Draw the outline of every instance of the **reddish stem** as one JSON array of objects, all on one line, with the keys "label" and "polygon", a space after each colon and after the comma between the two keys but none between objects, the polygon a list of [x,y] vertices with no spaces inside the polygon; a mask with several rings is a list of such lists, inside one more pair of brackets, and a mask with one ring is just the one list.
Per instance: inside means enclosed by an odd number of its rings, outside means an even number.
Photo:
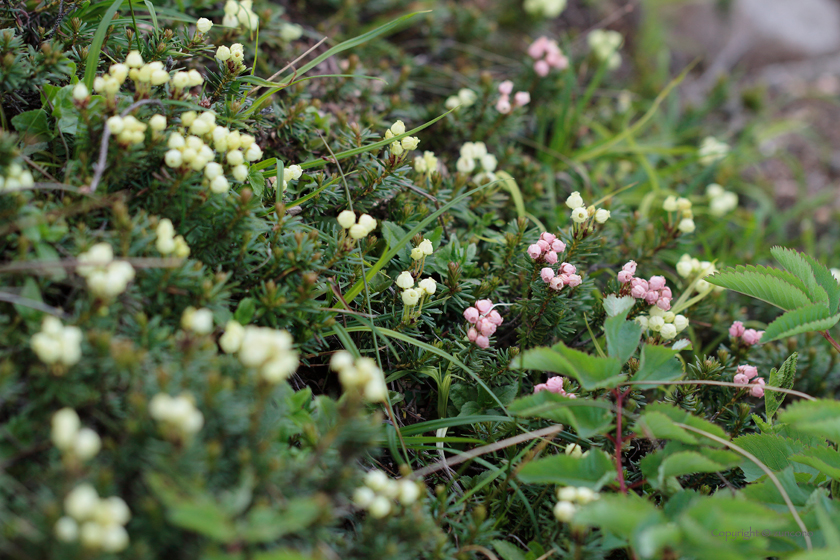
[{"label": "reddish stem", "polygon": [[626,495],[628,491],[625,483],[622,462],[622,445],[625,439],[622,436],[623,400],[629,393],[630,389],[622,392],[614,388],[613,393],[616,398],[617,419],[616,420],[616,435],[613,441],[615,445],[615,458],[620,491]]},{"label": "reddish stem", "polygon": [[826,331],[822,331],[821,333],[828,342],[839,352],[840,352],[840,344],[832,338],[827,329]]}]

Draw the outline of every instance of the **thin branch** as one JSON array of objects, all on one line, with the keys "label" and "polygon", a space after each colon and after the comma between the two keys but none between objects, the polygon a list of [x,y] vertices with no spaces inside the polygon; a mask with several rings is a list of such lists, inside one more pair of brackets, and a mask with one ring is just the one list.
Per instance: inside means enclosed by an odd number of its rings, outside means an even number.
[{"label": "thin branch", "polygon": [[534,439],[548,437],[558,433],[563,430],[563,425],[555,425],[549,427],[505,439],[485,446],[479,447],[451,458],[433,464],[413,472],[414,476],[421,477],[426,475],[467,461],[487,453],[491,453],[510,446]]},{"label": "thin branch", "polygon": [[[91,193],[95,192],[104,172],[107,159],[108,146],[111,133],[109,128],[105,126],[100,148],[100,152],[94,177],[88,190]],[[165,108],[161,101],[152,99],[145,99],[137,102],[131,105],[122,112],[119,116],[124,117],[137,108],[144,105],[151,104],[157,104]]]},{"label": "thin branch", "polygon": [[[309,49],[266,80],[266,81],[270,82],[279,76],[295,64],[300,61],[321,45],[327,40],[327,37],[323,37],[319,42],[314,45]],[[262,87],[269,87],[267,86],[260,86],[258,85],[251,89],[246,96],[246,97],[251,95],[257,91]],[[276,85],[284,85],[279,83]]]},{"label": "thin branch", "polygon": [[[59,268],[70,269],[74,269],[81,265],[98,266],[104,266],[110,263],[85,262],[81,263],[76,259],[69,259],[58,261],[30,261],[10,263],[0,267],[0,273],[27,272]],[[174,258],[120,258],[114,260],[122,260],[127,261],[135,268],[174,268],[183,264],[184,259]]]},{"label": "thin branch", "polygon": [[[740,388],[750,388],[750,385],[737,384],[732,382],[724,382],[708,380],[689,380],[687,381],[627,381],[620,384],[623,385],[710,385],[731,387]],[[809,400],[814,401],[818,399],[799,391],[766,385],[762,385],[762,389],[794,395]]]},{"label": "thin branch", "polygon": [[69,316],[60,309],[48,305],[41,302],[6,292],[0,292],[0,301],[4,301],[10,303],[27,307],[59,317],[66,320]]}]

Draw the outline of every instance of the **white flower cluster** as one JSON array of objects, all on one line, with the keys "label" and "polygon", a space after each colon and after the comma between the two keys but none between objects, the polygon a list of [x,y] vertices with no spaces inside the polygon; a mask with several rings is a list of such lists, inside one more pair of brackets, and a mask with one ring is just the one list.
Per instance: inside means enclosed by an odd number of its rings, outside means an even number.
[{"label": "white flower cluster", "polygon": [[284,168],[284,176],[282,186],[284,193],[288,186],[288,181],[295,181],[299,180],[302,175],[303,170],[300,165],[291,165]]},{"label": "white flower cluster", "polygon": [[477,168],[477,163],[481,166],[483,173],[488,173],[492,174],[498,163],[496,157],[488,153],[485,143],[480,142],[466,142],[460,149],[460,156],[456,163],[457,170],[462,173],[471,173]]},{"label": "white flower cluster", "polygon": [[123,145],[135,145],[143,143],[145,139],[145,132],[148,125],[141,122],[133,116],[129,115],[125,117],[114,116],[107,119],[106,125],[111,134],[115,136],[118,142]]},{"label": "white flower cluster", "polygon": [[727,191],[719,184],[714,183],[707,186],[706,193],[709,199],[709,210],[712,215],[716,217],[722,217],[735,209],[738,205],[738,197],[736,193]]},{"label": "white flower cluster", "polygon": [[232,320],[225,325],[225,332],[219,340],[219,344],[224,352],[229,354],[238,353],[238,357],[243,366],[257,368],[265,381],[274,384],[281,382],[289,378],[297,368],[299,363],[298,352],[292,348],[293,338],[287,331],[255,326],[244,326]]},{"label": "white flower cluster", "polygon": [[[135,88],[138,93],[146,92],[152,86],[164,85],[170,81],[170,75],[162,62],[156,61],[145,63],[138,50],[129,51],[124,63],[117,63],[110,66],[108,73],[95,78],[93,84],[94,91],[104,94],[112,100],[128,77],[135,81]],[[87,97],[87,89],[77,85],[74,89],[73,94],[74,98],[80,101]],[[190,78],[192,82],[199,80],[195,85],[202,83],[203,79],[197,71],[185,72]]]},{"label": "white flower cluster", "polygon": [[410,271],[403,271],[398,277],[395,284],[403,290],[401,297],[405,307],[404,314],[404,318],[407,318],[411,313],[412,308],[419,302],[421,311],[427,297],[432,295],[436,292],[437,284],[433,278],[427,277],[418,282],[418,287],[414,289],[414,278]]},{"label": "white flower cluster", "polygon": [[432,151],[425,151],[423,156],[416,156],[414,160],[414,168],[416,172],[429,175],[433,175],[438,173],[438,160]]},{"label": "white flower cluster", "polygon": [[65,366],[77,364],[81,357],[81,349],[82,331],[76,326],[64,326],[59,319],[51,316],[46,316],[42,323],[41,331],[31,337],[31,347],[40,360],[47,365],[59,363]]},{"label": "white flower cluster", "polygon": [[456,107],[465,108],[472,106],[477,100],[477,94],[472,90],[468,88],[463,88],[458,91],[456,95],[450,96],[445,100],[445,107],[449,110],[455,109]]},{"label": "white flower cluster", "polygon": [[135,271],[131,264],[126,261],[114,260],[113,250],[108,243],[98,243],[77,257],[78,265],[75,272],[86,278],[88,287],[95,296],[110,299],[124,292],[128,283],[134,279]]},{"label": "white flower cluster", "polygon": [[75,487],[66,497],[64,501],[65,515],[58,520],[54,528],[55,535],[61,542],[80,542],[84,547],[109,553],[115,553],[124,550],[130,541],[124,526],[131,518],[130,510],[124,501],[118,497],[101,498],[90,484],[84,483]]},{"label": "white flower cluster", "polygon": [[[704,278],[717,272],[716,264],[708,261],[701,261],[687,254],[683,254],[676,265],[677,273],[683,278],[699,276],[700,278],[695,285],[696,290],[701,293],[714,287],[702,278]],[[718,292],[723,291],[724,288],[715,285],[714,290]]]},{"label": "white flower cluster", "polygon": [[577,510],[578,505],[585,505],[600,498],[599,494],[586,487],[572,487],[569,486],[558,489],[557,493],[558,501],[553,510],[556,519],[561,522],[567,523],[571,521]]},{"label": "white flower cluster", "polygon": [[567,0],[525,0],[524,4],[524,8],[526,12],[537,17],[554,18],[559,16],[567,6]]},{"label": "white flower cluster", "polygon": [[696,227],[693,218],[692,204],[691,201],[683,197],[667,196],[663,203],[663,209],[668,212],[679,212],[681,218],[677,226],[678,230],[683,233],[690,233],[694,232]]},{"label": "white flower cluster", "polygon": [[730,148],[727,143],[720,141],[713,137],[709,136],[709,137],[704,138],[698,151],[698,155],[700,163],[707,166],[711,165],[723,159],[728,155]]},{"label": "white flower cluster", "polygon": [[0,174],[0,191],[10,191],[30,187],[34,184],[34,178],[31,172],[24,169],[22,165],[16,162],[9,164],[4,174]]},{"label": "white flower cluster", "polygon": [[568,208],[572,209],[571,218],[575,224],[583,224],[591,219],[600,224],[604,223],[611,217],[611,212],[603,208],[596,208],[595,205],[587,207],[578,191],[573,191],[566,200],[565,203]]},{"label": "white flower cluster", "polygon": [[652,331],[659,334],[662,339],[667,340],[673,339],[689,325],[689,320],[683,315],[674,313],[670,311],[664,311],[655,305],[650,308],[648,317],[643,315],[636,317],[635,321],[643,327],[643,329]]},{"label": "white flower cluster", "polygon": [[378,367],[373,359],[365,357],[358,358],[354,361],[353,357],[349,352],[342,350],[334,353],[330,361],[330,368],[338,373],[340,381],[345,391],[359,391],[366,401],[374,403],[379,402],[386,402],[388,393],[383,373]]},{"label": "white flower cluster", "polygon": [[393,506],[397,503],[406,506],[415,503],[423,491],[418,483],[407,479],[393,480],[380,470],[371,470],[365,477],[364,486],[355,490],[353,497],[353,501],[356,506],[369,512],[372,517],[379,519],[385,517],[393,510]]},{"label": "white flower cluster", "polygon": [[205,335],[212,332],[214,325],[212,312],[206,308],[201,308],[197,309],[189,305],[183,312],[181,320],[181,326],[185,329],[193,332],[199,335]]},{"label": "white flower cluster", "polygon": [[244,49],[243,45],[239,43],[235,43],[229,47],[223,46],[218,46],[215,56],[218,60],[224,63],[230,60],[232,62],[233,70],[238,71],[244,68]]},{"label": "white flower cluster", "polygon": [[[253,136],[230,130],[215,123],[215,114],[209,110],[198,115],[194,110],[181,114],[182,129],[178,132],[173,132],[168,139],[168,149],[164,159],[167,167],[183,170],[202,171],[211,191],[217,194],[223,194],[229,191],[230,185],[225,173],[225,165],[235,181],[244,182],[249,176],[249,163],[263,158],[263,152]],[[222,163],[215,162],[217,152],[223,154]]]},{"label": "white flower cluster", "polygon": [[588,456],[589,451],[584,452],[580,445],[574,443],[570,443],[564,448],[564,453],[574,458],[582,458]]},{"label": "white flower cluster", "polygon": [[344,210],[338,215],[337,220],[340,226],[349,231],[350,237],[358,240],[366,237],[376,229],[377,225],[377,221],[368,214],[363,214],[359,217],[357,223],[355,213],[350,210]]},{"label": "white flower cluster", "polygon": [[618,32],[609,30],[597,29],[589,33],[587,40],[590,49],[598,60],[605,62],[609,70],[613,70],[619,67],[621,63],[621,55],[617,52],[623,42],[623,36]]},{"label": "white flower cluster", "polygon": [[57,448],[67,457],[83,462],[90,460],[97,455],[101,448],[101,440],[97,433],[89,428],[82,428],[78,414],[72,408],[63,408],[53,415],[51,423],[51,439]]},{"label": "white flower cluster", "polygon": [[202,85],[204,80],[201,74],[196,70],[191,70],[187,71],[178,71],[172,76],[171,85],[176,91],[179,91]]},{"label": "white flower cluster", "polygon": [[[416,137],[406,136],[398,142],[396,141],[388,145],[391,154],[398,157],[404,153],[416,149],[420,143],[420,139]],[[405,124],[400,120],[398,120],[387,130],[384,136],[385,139],[389,139],[402,134],[406,132]]]},{"label": "white flower cluster", "polygon": [[259,23],[259,17],[254,12],[252,8],[253,4],[253,0],[228,0],[224,7],[224,11],[225,15],[222,22],[224,26],[237,28],[241,25],[250,30],[256,29]]},{"label": "white flower cluster", "polygon": [[413,260],[416,261],[424,260],[427,256],[431,256],[434,250],[432,242],[428,239],[424,238],[418,246],[412,249],[410,255]]},{"label": "white flower cluster", "polygon": [[149,403],[149,413],[152,418],[163,425],[167,433],[177,434],[180,438],[186,438],[199,432],[204,425],[204,416],[197,408],[191,395],[185,393],[176,397],[172,397],[165,393],[159,393],[153,397]]},{"label": "white flower cluster", "polygon": [[156,229],[156,249],[163,255],[167,255],[174,254],[175,257],[182,258],[188,257],[190,253],[190,248],[182,235],[175,236],[175,231],[171,220],[164,218],[159,223]]}]

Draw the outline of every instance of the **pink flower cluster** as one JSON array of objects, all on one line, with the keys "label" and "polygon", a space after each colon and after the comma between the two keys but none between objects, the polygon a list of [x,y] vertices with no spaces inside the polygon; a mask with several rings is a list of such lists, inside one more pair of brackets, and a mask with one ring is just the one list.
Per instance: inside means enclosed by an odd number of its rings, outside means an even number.
[{"label": "pink flower cluster", "polygon": [[750,395],[759,398],[764,395],[764,388],[765,382],[763,378],[757,377],[758,371],[756,367],[748,365],[742,365],[737,368],[733,383],[741,385],[750,385]]},{"label": "pink flower cluster", "polygon": [[565,396],[572,399],[576,398],[575,394],[566,392],[563,387],[564,382],[564,378],[559,376],[555,376],[548,379],[546,383],[542,383],[535,386],[534,393],[537,393],[544,390],[557,394]]},{"label": "pink flower cluster", "polygon": [[526,105],[530,102],[530,93],[526,91],[519,91],[514,96],[514,102],[512,107],[510,101],[510,96],[513,90],[513,81],[507,80],[500,83],[499,88],[500,97],[496,104],[496,108],[500,113],[505,114],[509,113],[513,107],[520,107]]},{"label": "pink flower cluster", "polygon": [[560,70],[566,69],[569,63],[567,58],[561,51],[556,41],[547,39],[547,37],[543,36],[533,42],[528,49],[528,55],[535,60],[534,69],[539,76],[544,77],[549,73],[552,68]]},{"label": "pink flower cluster", "polygon": [[634,277],[637,265],[634,261],[628,261],[618,274],[618,279],[621,284],[630,284],[630,295],[637,299],[643,299],[650,305],[655,305],[664,311],[670,310],[670,302],[673,296],[670,288],[666,287],[666,279],[662,276],[653,276],[648,280]]},{"label": "pink flower cluster", "polygon": [[494,310],[491,300],[485,299],[476,302],[474,307],[467,308],[464,312],[465,319],[473,326],[469,328],[467,335],[469,340],[482,349],[489,347],[489,338],[504,321],[498,312]]},{"label": "pink flower cluster", "polygon": [[558,253],[562,253],[567,246],[553,234],[544,231],[537,242],[528,247],[527,252],[531,259],[545,262],[549,264],[555,264],[558,260]]},{"label": "pink flower cluster", "polygon": [[735,339],[740,339],[743,344],[750,346],[757,344],[764,333],[764,331],[758,331],[754,329],[746,329],[741,321],[734,321],[729,330],[730,336]]},{"label": "pink flower cluster", "polygon": [[559,292],[564,286],[568,286],[572,288],[579,286],[582,282],[582,277],[576,273],[576,266],[564,262],[558,268],[557,274],[552,268],[546,267],[541,270],[540,275],[543,281],[552,289]]}]

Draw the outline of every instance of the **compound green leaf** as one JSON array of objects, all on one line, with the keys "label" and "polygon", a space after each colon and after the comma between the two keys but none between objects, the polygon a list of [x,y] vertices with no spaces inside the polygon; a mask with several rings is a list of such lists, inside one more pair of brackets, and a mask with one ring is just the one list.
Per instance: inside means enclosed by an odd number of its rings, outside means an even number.
[{"label": "compound green leaf", "polygon": [[519,470],[518,475],[523,482],[528,483],[557,484],[578,487],[586,487],[596,491],[600,490],[603,485],[613,480],[617,474],[611,458],[604,452],[598,449],[592,449],[583,457],[574,457],[563,454],[537,459],[526,464]]},{"label": "compound green leaf", "polygon": [[829,309],[832,313],[837,312],[840,305],[840,284],[828,268],[824,264],[820,263],[810,256],[801,252],[801,257],[810,265],[814,273],[817,282],[827,293],[829,305]]},{"label": "compound green leaf", "polygon": [[758,299],[785,310],[793,310],[813,303],[806,293],[795,285],[780,278],[776,275],[769,274],[754,267],[737,266],[733,269],[728,268],[706,278],[708,282]]},{"label": "compound green leaf", "polygon": [[771,249],[771,254],[790,272],[802,281],[806,287],[806,293],[813,303],[822,303],[828,306],[829,300],[826,292],[817,281],[813,268],[810,264],[799,252],[792,249],[776,246]]},{"label": "compound green leaf", "polygon": [[826,304],[817,303],[807,305],[784,313],[775,320],[766,328],[760,342],[764,343],[805,333],[830,329],[840,320],[840,314],[831,314]]}]

